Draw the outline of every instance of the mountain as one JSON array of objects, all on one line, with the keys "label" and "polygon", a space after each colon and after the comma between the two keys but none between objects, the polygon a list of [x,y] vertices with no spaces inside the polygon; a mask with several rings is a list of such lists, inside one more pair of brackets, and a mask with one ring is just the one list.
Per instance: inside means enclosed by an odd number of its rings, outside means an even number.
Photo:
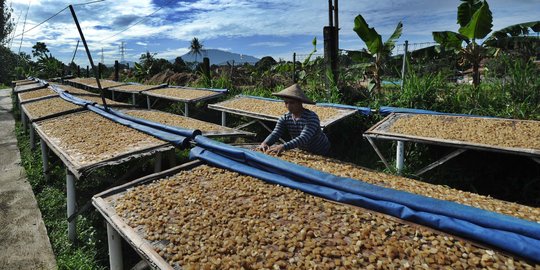
[{"label": "mountain", "polygon": [[[260,60],[260,59],[252,56],[239,54],[220,50],[216,49],[208,49],[203,51],[201,55],[197,55],[197,59],[194,54],[186,53],[180,57],[186,62],[195,62],[196,58],[198,62],[202,62],[203,57],[208,57],[210,60],[210,64],[213,65],[213,64],[220,65],[226,64],[227,61],[232,64],[233,59],[236,64],[246,63],[254,64]],[[174,59],[171,61],[174,62]]]}]

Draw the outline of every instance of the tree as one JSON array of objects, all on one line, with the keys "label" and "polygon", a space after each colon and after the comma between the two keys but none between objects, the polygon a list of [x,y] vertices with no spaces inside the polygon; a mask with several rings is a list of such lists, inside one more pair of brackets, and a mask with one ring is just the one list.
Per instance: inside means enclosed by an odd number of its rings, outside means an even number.
[{"label": "tree", "polygon": [[32,53],[33,57],[44,57],[48,55],[46,54],[50,52],[47,47],[45,43],[41,42],[36,42],[36,43],[32,48]]},{"label": "tree", "polygon": [[[487,46],[504,46],[509,41],[528,32],[530,28],[532,31],[539,32],[540,28],[540,21],[514,25],[502,29],[493,33],[491,37],[485,38],[492,30],[492,26],[493,17],[486,0],[461,0],[462,3],[458,6],[457,17],[457,22],[460,26],[458,33],[450,31],[432,32],[434,40],[446,49],[452,49],[458,53],[460,57],[460,65],[472,65],[473,71],[473,84],[477,87],[480,83],[480,75],[479,71],[480,63],[487,53]],[[479,44],[475,40],[487,38],[483,43]],[[464,42],[466,46],[462,47]]]},{"label": "tree", "polygon": [[12,8],[6,6],[5,4],[5,0],[0,0],[0,46],[4,45],[8,42],[8,38],[11,33],[13,30],[13,21],[11,17]]},{"label": "tree", "polygon": [[373,75],[375,83],[373,88],[377,91],[379,91],[381,87],[381,78],[386,60],[389,58],[397,40],[401,36],[403,25],[400,21],[396,27],[392,35],[383,44],[381,35],[377,33],[375,29],[370,27],[361,15],[358,15],[355,19],[353,29],[364,42],[367,46],[367,50],[361,51],[352,51],[348,53],[355,62],[360,62],[367,57],[371,58],[375,57],[373,71]]},{"label": "tree", "polygon": [[255,64],[255,68],[256,68],[261,71],[265,71],[270,69],[273,66],[277,64],[277,63],[274,58],[273,58],[270,56],[266,56],[262,58],[256,63]]},{"label": "tree", "polygon": [[189,53],[195,55],[195,62],[199,62],[197,60],[197,56],[200,55],[202,55],[203,48],[203,44],[200,42],[199,42],[198,38],[194,37],[191,42],[190,45],[189,49],[190,49]]},{"label": "tree", "polygon": [[183,72],[188,70],[188,68],[186,64],[181,57],[176,57],[174,62],[173,65],[172,70],[175,72]]}]

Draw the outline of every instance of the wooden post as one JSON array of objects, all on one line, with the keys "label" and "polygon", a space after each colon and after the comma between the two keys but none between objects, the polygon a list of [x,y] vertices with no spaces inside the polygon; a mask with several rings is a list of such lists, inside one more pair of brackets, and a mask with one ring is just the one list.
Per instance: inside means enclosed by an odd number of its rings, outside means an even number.
[{"label": "wooden post", "polygon": [[81,75],[81,69],[79,64],[77,67],[77,77],[80,77]]},{"label": "wooden post", "polygon": [[297,82],[296,77],[296,54],[294,51],[293,56],[293,72],[292,77],[293,83],[296,83]]},{"label": "wooden post", "polygon": [[203,72],[207,79],[210,80],[210,62],[208,57],[204,57],[203,60]]},{"label": "wooden post", "polygon": [[114,67],[114,81],[119,81],[119,64],[118,60],[115,60]]},{"label": "wooden post", "polygon": [[408,51],[408,40],[406,40],[404,46],[404,50],[403,59],[402,68],[401,85],[401,89],[403,92],[405,78],[406,70],[407,53]]},{"label": "wooden post", "polygon": [[86,71],[86,77],[90,77],[90,74],[89,67],[87,64]]},{"label": "wooden post", "polygon": [[[337,83],[337,56],[338,58],[337,50],[335,47],[336,43],[335,41],[336,33],[336,28],[332,26],[328,26],[323,28],[324,46],[324,56],[326,64],[326,69],[330,69],[332,73],[334,83]],[[330,90],[330,78],[326,78],[327,84],[327,89]]]}]

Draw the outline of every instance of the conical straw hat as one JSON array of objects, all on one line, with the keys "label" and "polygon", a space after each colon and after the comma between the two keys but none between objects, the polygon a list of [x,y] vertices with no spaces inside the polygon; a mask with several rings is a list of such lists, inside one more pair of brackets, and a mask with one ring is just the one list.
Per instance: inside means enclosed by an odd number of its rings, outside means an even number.
[{"label": "conical straw hat", "polygon": [[315,102],[311,101],[304,93],[297,83],[292,85],[276,93],[271,93],[274,95],[278,97],[285,98],[289,98],[301,101],[303,103],[311,104],[315,104]]}]

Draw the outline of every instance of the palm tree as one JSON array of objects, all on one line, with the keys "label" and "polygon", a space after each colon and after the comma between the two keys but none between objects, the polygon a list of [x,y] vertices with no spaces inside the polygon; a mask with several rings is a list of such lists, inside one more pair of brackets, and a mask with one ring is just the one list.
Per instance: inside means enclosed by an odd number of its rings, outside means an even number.
[{"label": "palm tree", "polygon": [[191,42],[189,49],[190,49],[190,54],[194,54],[195,56],[195,62],[199,62],[197,60],[197,56],[200,55],[203,50],[203,44],[200,42],[199,42],[198,38],[194,37]]}]

